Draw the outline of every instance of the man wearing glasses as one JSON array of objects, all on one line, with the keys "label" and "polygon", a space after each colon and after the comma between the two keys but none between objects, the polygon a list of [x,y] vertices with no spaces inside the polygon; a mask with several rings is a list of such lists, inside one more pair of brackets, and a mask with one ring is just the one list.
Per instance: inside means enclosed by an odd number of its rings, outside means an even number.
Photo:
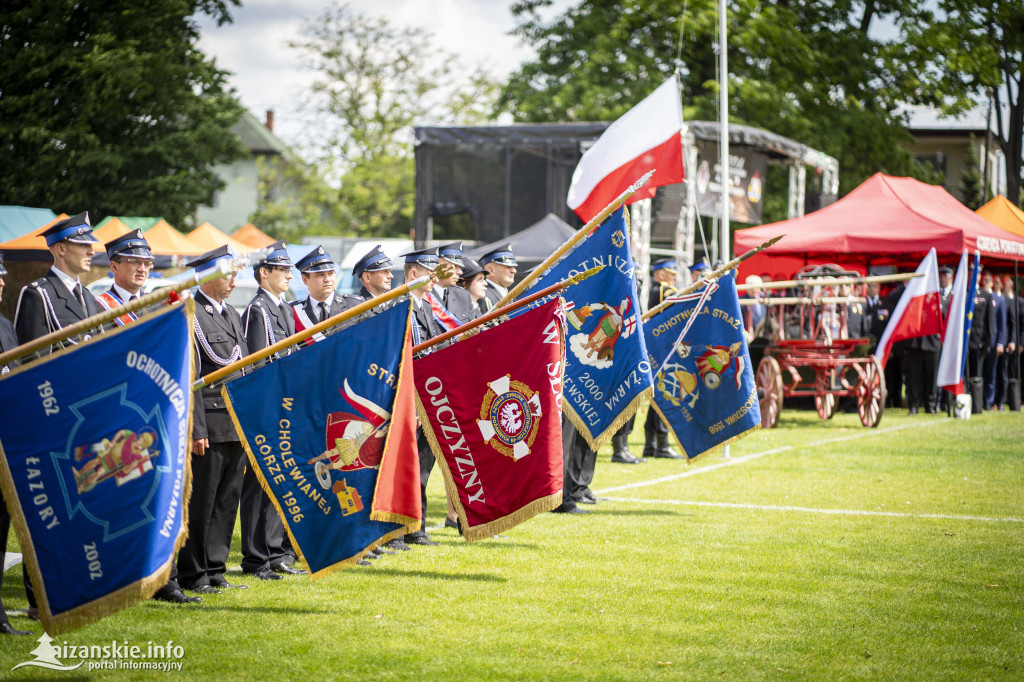
[{"label": "man wearing glasses", "polygon": [[[117,308],[140,296],[142,288],[153,265],[154,259],[148,243],[145,239],[141,230],[133,230],[105,244],[105,249],[109,259],[113,282],[109,290],[100,294],[97,299],[102,306],[108,310]],[[135,313],[128,313],[115,319],[118,325],[123,325],[138,318]]]}]

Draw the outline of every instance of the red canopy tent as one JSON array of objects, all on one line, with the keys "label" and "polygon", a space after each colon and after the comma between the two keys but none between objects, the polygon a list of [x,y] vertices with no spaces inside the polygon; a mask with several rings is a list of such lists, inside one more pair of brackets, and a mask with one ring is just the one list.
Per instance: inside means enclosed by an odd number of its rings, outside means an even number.
[{"label": "red canopy tent", "polygon": [[[889,176],[877,173],[836,203],[802,217],[737,231],[733,239],[733,253],[738,255],[781,233],[786,236],[768,251],[749,260],[741,268],[741,276],[766,272],[776,279],[787,278],[805,264],[834,262],[863,272],[870,265],[916,266],[931,247],[935,247],[941,259],[953,264],[964,249],[981,251],[982,258],[1024,262],[1024,237],[1003,230],[974,213],[941,187],[926,184],[911,178]],[[785,263],[788,272],[777,272],[780,263]]]}]

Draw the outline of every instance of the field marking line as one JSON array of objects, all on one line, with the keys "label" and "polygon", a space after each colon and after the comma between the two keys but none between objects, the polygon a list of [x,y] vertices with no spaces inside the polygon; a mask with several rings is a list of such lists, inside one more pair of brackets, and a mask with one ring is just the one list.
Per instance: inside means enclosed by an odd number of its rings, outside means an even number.
[{"label": "field marking line", "polygon": [[922,426],[934,426],[933,422],[920,422],[895,426],[883,429],[866,429],[859,433],[822,439],[797,446],[788,445],[739,457],[728,459],[716,464],[687,470],[681,473],[602,489],[594,493],[597,495],[649,486],[680,479],[717,470],[726,467],[737,465],[772,454],[807,448],[825,444],[845,441]]},{"label": "field marking line", "polygon": [[952,520],[965,521],[977,521],[1011,523],[1024,523],[1024,517],[993,517],[969,515],[874,511],[867,510],[834,509],[780,505],[761,505],[755,504],[638,498],[600,497],[600,501],[692,506],[718,508],[727,508],[766,511],[788,511],[832,515],[875,516],[905,518]]}]

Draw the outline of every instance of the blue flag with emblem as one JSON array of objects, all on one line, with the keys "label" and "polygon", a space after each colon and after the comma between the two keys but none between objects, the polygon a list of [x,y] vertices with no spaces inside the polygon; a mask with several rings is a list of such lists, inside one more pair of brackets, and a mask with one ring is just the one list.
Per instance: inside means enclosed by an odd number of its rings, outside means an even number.
[{"label": "blue flag with emblem", "polygon": [[258,479],[274,503],[296,550],[309,566],[313,580],[353,565],[374,546],[419,528],[421,512],[418,460],[415,443],[415,394],[409,338],[410,303],[406,300],[297,352],[263,366],[223,387],[227,405]]},{"label": "blue flag with emblem", "polygon": [[710,289],[669,306],[645,322],[644,331],[655,377],[653,406],[664,419],[690,462],[714,448],[741,437],[760,425],[759,405],[733,274],[727,274],[711,285]]},{"label": "blue flag with emblem", "polygon": [[[539,290],[587,270],[604,265],[603,269],[579,283],[563,290],[561,295],[571,307],[567,310],[566,361],[563,389],[563,410],[595,451],[606,441],[632,416],[643,399],[651,393],[652,377],[644,342],[636,284],[636,271],[629,245],[629,228],[624,209],[620,208],[561,260],[533,283],[532,290]],[[532,303],[530,308],[544,304],[542,300]]]},{"label": "blue flag with emblem", "polygon": [[24,555],[46,632],[56,633],[84,625],[150,596],[166,583],[178,544],[184,541],[183,519],[191,483],[188,454],[191,446],[192,300],[188,300],[14,370],[0,379],[0,481]]}]

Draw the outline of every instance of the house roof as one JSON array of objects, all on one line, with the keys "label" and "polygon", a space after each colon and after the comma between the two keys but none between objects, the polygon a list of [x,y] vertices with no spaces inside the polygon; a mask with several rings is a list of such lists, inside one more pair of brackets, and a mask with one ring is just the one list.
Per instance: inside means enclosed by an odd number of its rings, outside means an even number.
[{"label": "house roof", "polygon": [[244,111],[240,119],[230,129],[237,134],[245,146],[255,155],[283,155],[289,151],[287,145],[254,116],[249,111]]}]

